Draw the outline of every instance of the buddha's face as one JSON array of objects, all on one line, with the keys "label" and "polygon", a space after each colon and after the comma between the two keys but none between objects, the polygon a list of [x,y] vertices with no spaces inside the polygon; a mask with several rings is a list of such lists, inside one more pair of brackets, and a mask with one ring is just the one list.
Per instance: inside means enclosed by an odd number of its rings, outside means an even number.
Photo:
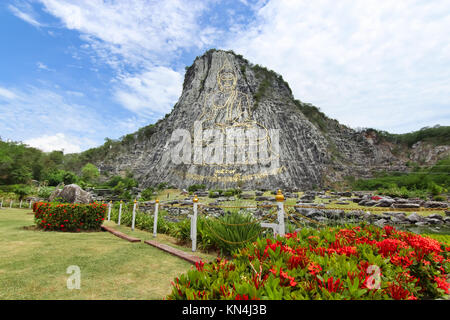
[{"label": "buddha's face", "polygon": [[231,72],[224,72],[220,74],[219,79],[220,84],[224,91],[228,91],[234,89],[236,85],[236,76]]}]

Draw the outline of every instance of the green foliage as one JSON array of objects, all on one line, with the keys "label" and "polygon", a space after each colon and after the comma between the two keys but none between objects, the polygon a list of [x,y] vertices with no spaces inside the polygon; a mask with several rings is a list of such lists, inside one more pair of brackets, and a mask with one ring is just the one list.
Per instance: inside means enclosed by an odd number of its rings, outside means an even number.
[{"label": "green foliage", "polygon": [[16,185],[14,189],[14,193],[18,195],[19,196],[19,200],[21,200],[26,196],[32,193],[32,190],[30,186],[24,185]]},{"label": "green foliage", "polygon": [[99,171],[97,167],[91,163],[87,163],[82,169],[81,171],[82,173],[82,179],[87,182],[94,182],[100,176]]},{"label": "green foliage", "polygon": [[227,189],[227,190],[223,192],[223,196],[228,197],[235,196],[239,196],[242,192],[242,190],[240,189]]},{"label": "green foliage", "polygon": [[48,156],[45,156],[43,152],[37,149],[29,147],[21,143],[11,142],[4,142],[0,140],[0,183],[5,184],[14,184],[27,183],[32,179],[39,180],[43,168],[44,160],[48,160]]},{"label": "green foliage", "polygon": [[37,194],[39,198],[41,198],[48,199],[53,191],[54,191],[54,188],[48,187],[40,187]]},{"label": "green foliage", "polygon": [[61,183],[63,183],[66,185],[74,183],[77,183],[79,179],[77,175],[75,173],[68,171],[63,170],[59,169],[61,170],[55,170],[49,171],[44,174],[44,179],[49,182],[47,183],[51,186],[56,186]]},{"label": "green foliage", "polygon": [[145,200],[151,200],[152,196],[153,198],[153,193],[155,192],[153,187],[149,187],[149,188],[144,189],[141,194],[142,199]]},{"label": "green foliage", "polygon": [[189,192],[195,192],[199,190],[203,190],[207,187],[203,184],[195,184],[188,187],[188,189]]},{"label": "green foliage", "polygon": [[168,187],[168,183],[166,182],[161,182],[163,183],[159,183],[156,188],[158,189],[156,190],[163,190],[167,188]]},{"label": "green foliage", "polygon": [[302,103],[302,102],[298,100],[294,100],[295,105],[299,108],[299,109],[308,119],[310,121],[318,127],[321,131],[326,132],[327,130],[327,125],[329,122],[333,122],[336,124],[336,120],[331,119],[326,116],[318,107],[316,107],[309,103]]},{"label": "green foliage", "polygon": [[447,201],[447,198],[445,196],[439,195],[435,195],[433,198],[434,201]]},{"label": "green foliage", "polygon": [[450,159],[444,159],[437,162],[434,166],[426,168],[416,168],[407,173],[396,173],[384,172],[378,173],[376,178],[368,179],[359,179],[353,182],[352,188],[360,190],[378,190],[383,194],[408,198],[415,197],[426,198],[428,193],[436,195],[449,191],[450,181]]},{"label": "green foliage", "polygon": [[[256,76],[260,81],[257,91],[253,94],[254,104],[253,109],[256,109],[258,105],[261,100],[266,94],[268,89],[272,86],[274,82],[279,81],[284,84],[284,85],[289,91],[292,95],[292,92],[288,84],[283,80],[282,76],[273,71],[266,68],[257,64],[257,65],[250,66],[254,72]],[[241,67],[241,71],[244,75],[245,71],[245,68]]]},{"label": "green foliage", "polygon": [[218,198],[223,192],[223,190],[210,190],[208,193],[208,197],[211,198]]},{"label": "green foliage", "polygon": [[35,220],[36,226],[44,230],[53,231],[59,231],[78,232],[82,230],[99,230],[105,217],[106,213],[107,204],[101,204],[93,203],[88,205],[80,204],[65,204],[42,202],[33,203],[33,211],[35,215]]},{"label": "green foliage", "polygon": [[218,218],[209,218],[205,219],[199,228],[207,234],[211,240],[211,245],[220,250],[225,254],[230,254],[235,250],[244,246],[250,241],[254,241],[262,232],[262,228],[258,222],[253,217],[251,214],[243,212],[233,212],[231,213],[227,213],[223,216]]},{"label": "green foliage", "polygon": [[403,134],[392,134],[385,131],[381,131],[371,128],[364,130],[369,133],[374,131],[380,139],[383,140],[395,143],[398,143],[406,145],[410,147],[419,141],[429,142],[435,145],[445,145],[449,143],[450,139],[450,126],[441,126],[437,125],[433,127],[425,127],[417,131],[412,132]]}]

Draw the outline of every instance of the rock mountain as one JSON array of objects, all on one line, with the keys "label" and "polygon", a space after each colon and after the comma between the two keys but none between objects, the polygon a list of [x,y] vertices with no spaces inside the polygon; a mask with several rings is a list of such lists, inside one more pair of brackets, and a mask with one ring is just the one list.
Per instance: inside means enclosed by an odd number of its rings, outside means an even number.
[{"label": "rock mountain", "polygon": [[[224,188],[240,186],[245,189],[276,189],[300,190],[320,186],[326,186],[347,176],[365,177],[371,175],[372,169],[386,166],[394,170],[405,170],[406,161],[417,155],[394,153],[395,146],[388,143],[377,143],[377,137],[364,132],[358,132],[326,117],[312,105],[298,101],[293,96],[290,88],[280,75],[261,66],[252,64],[243,57],[232,52],[212,49],[196,59],[186,72],[181,96],[170,113],[165,118],[134,133],[125,137],[126,143],[112,145],[105,149],[105,155],[95,163],[101,171],[116,175],[130,170],[143,187],[152,186],[162,182],[182,188],[201,183],[211,187]],[[450,154],[450,147],[444,146],[434,158]]]}]

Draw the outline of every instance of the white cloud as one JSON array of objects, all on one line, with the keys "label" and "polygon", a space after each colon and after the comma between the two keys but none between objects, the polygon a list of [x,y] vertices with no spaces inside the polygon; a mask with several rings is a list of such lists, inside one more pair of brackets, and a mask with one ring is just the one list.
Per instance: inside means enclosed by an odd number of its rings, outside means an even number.
[{"label": "white cloud", "polygon": [[10,90],[9,90],[5,88],[0,87],[0,99],[4,99],[11,100],[16,98],[16,94]]},{"label": "white cloud", "polygon": [[9,89],[0,88],[0,95],[5,96],[5,91],[9,99],[3,100],[0,97],[0,126],[1,130],[0,135],[24,141],[36,137],[53,137],[57,133],[64,133],[66,140],[70,137],[78,137],[79,145],[83,150],[94,146],[106,136],[107,128],[102,117],[91,107],[84,105],[73,103],[70,98],[52,90],[34,87],[28,87],[20,90],[8,88]]},{"label": "white cloud", "polygon": [[121,80],[121,88],[117,90],[115,96],[116,100],[130,110],[138,114],[145,115],[154,115],[169,112],[181,94],[183,79],[183,75],[169,68],[163,67],[155,67],[149,71],[136,75],[123,77]]},{"label": "white cloud", "polygon": [[8,5],[8,9],[17,17],[32,25],[36,27],[42,27],[43,25],[39,22],[37,20],[34,16],[34,12],[29,4],[25,3],[21,3],[20,5],[20,9],[17,7],[12,5]]},{"label": "white cloud", "polygon": [[147,117],[129,116],[119,113],[106,112],[102,109],[97,111],[94,104],[74,103],[74,97],[81,101],[86,98],[81,92],[74,92],[29,86],[23,89],[7,88],[0,87],[0,137],[5,140],[11,138],[16,141],[23,141],[28,144],[46,151],[64,149],[64,153],[78,152],[101,145],[106,137],[117,139],[124,135],[135,131],[148,123]]},{"label": "white cloud", "polygon": [[[188,47],[201,47],[209,38],[199,26],[196,20],[206,7],[204,2],[179,0],[152,1],[144,0],[118,1],[83,0],[40,0],[49,13],[59,18],[67,28],[77,30],[83,34],[83,39],[89,42],[98,55],[117,68],[121,63],[142,64],[149,65],[149,59],[154,60],[167,61],[167,55],[176,53],[178,49]],[[124,61],[117,61],[117,55],[123,57]]]},{"label": "white cloud", "polygon": [[450,68],[444,67],[450,65],[450,11],[449,1],[380,1],[376,0],[356,1],[298,1],[276,0],[268,3],[258,11],[256,22],[230,36],[225,46],[246,56],[249,60],[266,66],[281,74],[290,85],[296,98],[306,102],[310,102],[321,108],[326,114],[350,126],[371,126],[396,132],[416,130],[422,126],[435,124],[450,125]]},{"label": "white cloud", "polygon": [[37,64],[36,64],[38,68],[38,69],[43,70],[50,71],[54,71],[54,70],[49,68],[48,66],[41,62],[37,62]]},{"label": "white cloud", "polygon": [[[206,8],[205,3],[197,1],[172,0],[160,1],[135,0],[131,1],[69,0],[40,0],[48,12],[61,20],[66,28],[80,31],[82,40],[86,42],[79,48],[85,52],[95,52],[91,56],[95,64],[108,63],[116,72],[116,77],[112,80],[113,85],[112,90],[116,100],[129,110],[141,116],[154,118],[169,111],[180,95],[183,76],[178,72],[166,66],[179,55],[179,50],[193,47],[198,48],[210,43],[217,36],[214,27],[200,28],[197,20],[199,16]],[[129,67],[140,71],[130,73]]]},{"label": "white cloud", "polygon": [[72,136],[70,137],[62,133],[58,133],[54,135],[44,135],[36,138],[32,138],[24,141],[24,143],[30,146],[40,149],[45,152],[55,151],[64,151],[64,153],[77,153],[82,151],[81,147],[83,143],[77,138]]}]

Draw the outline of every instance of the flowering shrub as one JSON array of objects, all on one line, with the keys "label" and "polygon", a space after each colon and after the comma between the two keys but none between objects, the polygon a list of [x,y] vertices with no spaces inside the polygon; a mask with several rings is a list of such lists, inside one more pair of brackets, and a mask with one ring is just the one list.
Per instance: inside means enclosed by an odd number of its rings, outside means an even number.
[{"label": "flowering shrub", "polygon": [[106,214],[107,204],[100,204],[94,203],[88,204],[66,204],[42,202],[38,202],[33,205],[33,209],[35,217],[35,222],[38,227],[45,230],[78,232],[82,230],[99,230],[102,224]]},{"label": "flowering shrub", "polygon": [[207,264],[203,262],[197,263],[195,268],[177,278],[172,284],[173,288],[167,299],[343,299],[435,299],[449,294],[449,285],[447,278],[450,266],[450,248],[436,240],[407,232],[399,231],[389,225],[382,229],[374,226],[349,226],[344,229],[327,227],[319,230],[306,228],[297,233],[288,234],[284,237],[260,239],[239,250],[232,261],[219,258],[215,261]]}]

